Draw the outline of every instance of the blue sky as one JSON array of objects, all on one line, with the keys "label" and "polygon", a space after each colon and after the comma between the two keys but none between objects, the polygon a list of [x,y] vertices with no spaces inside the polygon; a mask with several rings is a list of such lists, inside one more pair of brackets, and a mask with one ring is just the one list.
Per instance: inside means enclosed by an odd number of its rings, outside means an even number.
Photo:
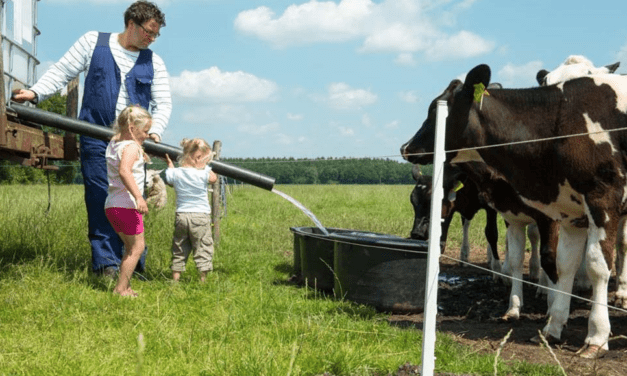
[{"label": "blue sky", "polygon": [[[584,55],[598,66],[621,62],[618,73],[627,73],[627,2],[614,2],[564,1],[444,0],[287,0],[155,0],[165,13],[167,25],[151,48],[164,59],[171,77],[174,110],[162,142],[176,146],[183,137],[203,137],[209,141],[222,140],[222,157],[292,157],[296,158],[349,157],[398,158],[400,146],[414,134],[424,119],[428,105],[454,78],[462,78],[473,67],[484,62],[492,67],[492,80],[509,87],[536,86],[535,75],[540,68],[552,70],[572,54]],[[123,30],[123,12],[132,1],[102,0],[41,0],[39,4],[38,26],[41,32],[38,41],[39,74],[62,55],[80,35],[91,30],[118,32]]]}]

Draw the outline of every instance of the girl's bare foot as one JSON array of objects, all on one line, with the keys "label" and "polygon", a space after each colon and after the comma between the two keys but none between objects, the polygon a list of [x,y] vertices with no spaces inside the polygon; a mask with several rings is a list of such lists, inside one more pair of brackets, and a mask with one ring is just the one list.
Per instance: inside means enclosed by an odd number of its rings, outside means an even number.
[{"label": "girl's bare foot", "polygon": [[124,291],[121,292],[114,290],[113,293],[124,297],[137,297],[138,295],[139,294],[130,288],[129,288]]}]

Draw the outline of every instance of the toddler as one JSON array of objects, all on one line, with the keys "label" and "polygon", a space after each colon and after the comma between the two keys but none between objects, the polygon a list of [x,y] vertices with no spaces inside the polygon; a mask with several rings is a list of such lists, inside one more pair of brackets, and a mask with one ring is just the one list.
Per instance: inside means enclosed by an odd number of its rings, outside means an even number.
[{"label": "toddler", "polygon": [[129,296],[136,297],[137,293],[130,288],[130,280],[145,247],[143,216],[149,211],[142,194],[144,187],[144,165],[148,158],[140,145],[147,139],[152,123],[151,115],[143,108],[138,106],[129,106],[122,111],[116,120],[114,128],[117,132],[106,147],[106,157],[108,184],[108,195],[105,202],[105,214],[114,229],[124,243],[125,250],[120,267],[118,280],[113,292],[122,296]]},{"label": "toddler", "polygon": [[211,227],[211,208],[208,201],[208,185],[215,182],[217,178],[216,174],[212,172],[208,164],[212,158],[212,151],[207,142],[200,138],[184,139],[181,143],[183,152],[179,159],[179,167],[176,168],[166,153],[168,167],[165,171],[165,182],[174,187],[176,194],[176,205],[175,226],[172,244],[172,269],[174,281],[178,281],[185,267],[190,251],[193,251],[195,264],[200,273],[201,282],[205,281],[207,273],[213,269],[213,255],[214,251]]}]

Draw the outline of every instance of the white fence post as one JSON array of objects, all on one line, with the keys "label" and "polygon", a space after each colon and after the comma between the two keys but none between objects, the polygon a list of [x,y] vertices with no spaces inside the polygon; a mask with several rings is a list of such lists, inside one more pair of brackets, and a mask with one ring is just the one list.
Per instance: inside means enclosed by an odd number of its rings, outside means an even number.
[{"label": "white fence post", "polygon": [[441,225],[442,221],[441,214],[443,195],[443,177],[444,171],[443,164],[445,160],[444,145],[446,122],[448,110],[446,101],[441,100],[437,102],[436,125],[436,131],[434,149],[434,156],[430,222],[427,270],[425,294],[423,330],[422,357],[421,376],[433,375],[435,366],[435,354],[437,303],[438,284],[440,249]]}]

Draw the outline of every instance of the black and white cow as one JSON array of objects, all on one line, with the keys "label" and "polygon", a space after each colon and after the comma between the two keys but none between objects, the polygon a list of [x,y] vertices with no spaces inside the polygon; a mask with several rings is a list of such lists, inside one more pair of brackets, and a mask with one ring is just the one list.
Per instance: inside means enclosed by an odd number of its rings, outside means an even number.
[{"label": "black and white cow", "polygon": [[[442,202],[442,216],[441,253],[445,251],[449,227],[455,213],[459,213],[462,219],[463,237],[459,256],[461,261],[467,263],[469,259],[469,226],[476,213],[483,209],[486,213],[486,225],[484,231],[488,243],[487,254],[487,259],[491,269],[500,273],[501,269],[497,247],[498,237],[497,212],[481,199],[476,185],[465,177],[457,167],[449,165],[445,169],[443,186],[444,192],[444,198]],[[410,235],[411,239],[428,240],[429,232],[432,190],[432,175],[421,175],[418,165],[414,165],[412,172],[416,184],[410,196],[410,201],[414,209],[414,223]]]},{"label": "black and white cow", "polygon": [[[487,65],[479,65],[469,72],[464,82],[453,81],[442,96],[447,102],[449,113],[446,123],[446,140],[447,160],[454,164],[466,165],[470,162],[478,162],[511,185],[524,203],[560,224],[556,263],[558,290],[570,292],[576,270],[585,254],[588,273],[593,286],[593,304],[590,312],[589,327],[582,356],[593,357],[601,349],[607,349],[610,332],[607,292],[613,250],[620,218],[627,213],[627,170],[625,166],[627,151],[627,132],[612,131],[627,127],[627,77],[615,75],[600,75],[575,79],[551,86],[529,89],[495,89],[486,94],[483,88],[488,86],[491,72]],[[403,154],[411,163],[422,163],[414,154],[432,152],[436,118],[430,115],[416,135],[402,149]],[[550,320],[543,330],[545,336],[559,339],[569,313],[570,295],[557,294],[549,307]],[[546,254],[551,239],[541,239],[541,254]]]}]

